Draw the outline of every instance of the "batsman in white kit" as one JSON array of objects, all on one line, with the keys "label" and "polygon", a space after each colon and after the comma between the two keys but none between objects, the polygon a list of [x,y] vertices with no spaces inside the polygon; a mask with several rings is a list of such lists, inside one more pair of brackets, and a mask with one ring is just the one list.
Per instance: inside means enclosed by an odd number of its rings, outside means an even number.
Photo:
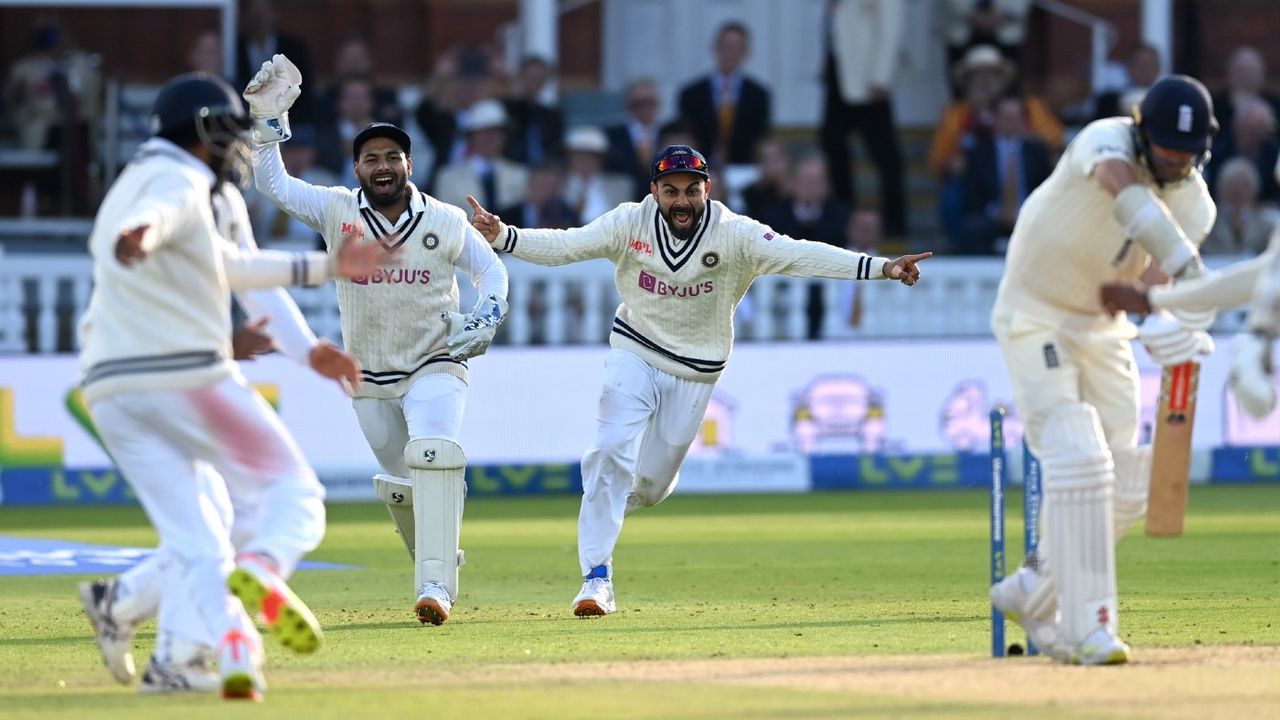
[{"label": "batsman in white kit", "polygon": [[[230,358],[230,290],[320,283],[333,275],[368,275],[385,261],[375,250],[350,243],[336,257],[320,253],[242,252],[219,233],[212,212],[212,189],[233,173],[246,177],[249,118],[238,96],[222,79],[193,72],[170,80],[159,93],[150,119],[153,133],[111,188],[100,207],[88,244],[94,260],[94,292],[79,327],[84,398],[106,449],[132,487],[159,535],[164,575],[160,612],[185,603],[198,614],[206,638],[216,646],[223,697],[259,699],[264,691],[262,642],[246,611],[263,616],[276,640],[299,652],[315,651],[322,634],[312,613],[284,582],[303,555],[318,545],[324,533],[323,489],[278,418],[247,384]],[[225,513],[230,478],[259,500],[250,536],[235,555]],[[235,465],[235,474],[223,479],[215,468]]]},{"label": "batsman in white kit", "polygon": [[[458,594],[459,541],[465,491],[465,456],[458,442],[467,386],[467,359],[485,353],[507,311],[507,272],[497,256],[469,224],[464,212],[424,194],[407,180],[412,170],[411,139],[402,129],[387,123],[372,123],[355,137],[352,147],[354,170],[361,188],[318,187],[287,175],[277,144],[289,138],[287,111],[300,92],[301,74],[285,56],[277,55],[265,64],[243,92],[256,126],[255,185],[271,201],[321,234],[331,251],[348,231],[400,255],[400,267],[336,284],[345,346],[361,361],[363,383],[352,395],[359,424],[384,473],[374,477],[376,493],[384,502],[414,561],[417,619],[437,625],[447,621]],[[475,284],[480,299],[470,314],[460,314],[455,268],[462,270]]]},{"label": "batsman in white kit", "polygon": [[[141,624],[159,614],[168,554],[159,551],[117,577],[81,583],[79,592],[106,667],[117,681],[128,684],[137,674],[132,654],[134,635]],[[296,304],[282,288],[234,291],[234,295],[250,320],[232,339],[234,359],[250,359],[253,347],[267,343],[259,352],[277,349],[286,356],[328,378],[359,384],[359,363],[327,340],[317,339],[303,319]],[[158,619],[155,647],[138,687],[143,694],[218,691],[222,682],[216,670],[216,638],[206,637],[204,625],[190,602],[166,603]],[[242,548],[251,540],[264,496],[250,479],[240,479],[241,468],[234,462],[218,462],[211,473],[202,468],[201,479],[211,483],[210,497],[226,501],[217,507],[229,529],[233,548]],[[223,182],[214,188],[212,200],[213,215],[219,236],[234,241],[243,253],[258,252],[243,196],[233,183]],[[225,497],[216,491],[218,481],[224,478],[228,489]],[[247,340],[246,355],[235,349]]]},{"label": "batsman in white kit", "polygon": [[640,507],[657,505],[675,489],[680,465],[698,431],[714,387],[732,350],[734,310],[756,277],[769,274],[856,280],[895,279],[912,286],[920,276],[917,264],[931,252],[891,260],[784,236],[708,197],[710,185],[708,164],[701,153],[685,145],[672,145],[653,156],[650,194],[640,203],[623,203],[584,227],[567,230],[518,229],[507,225],[472,198],[472,224],[498,249],[537,264],[556,265],[603,257],[616,265],[616,287],[622,299],[613,324],[597,418],[597,435],[582,460],[583,496],[579,519],[579,559],[585,582],[573,602],[573,613],[580,617],[605,615],[615,611],[611,558],[626,515]]},{"label": "batsman in white kit", "polygon": [[[1028,444],[1041,461],[1044,496],[1039,554],[990,590],[994,607],[1022,623],[1035,645],[1059,660],[1089,665],[1127,663],[1131,650],[1118,634],[1115,542],[1145,513],[1151,474],[1151,446],[1137,446],[1140,399],[1139,377],[1130,342],[1135,330],[1125,315],[1104,309],[1099,290],[1104,283],[1136,281],[1153,264],[1176,284],[1205,274],[1197,249],[1214,222],[1216,210],[1200,171],[1217,126],[1209,94],[1197,79],[1174,75],[1159,80],[1147,92],[1131,118],[1111,118],[1090,123],[1071,143],[1049,178],[1031,194],[1017,218],[991,323],[1009,369]],[[1136,334],[1161,366],[1179,365],[1213,349],[1206,330],[1215,318],[1211,310],[1179,310],[1169,316],[1151,315]]]}]

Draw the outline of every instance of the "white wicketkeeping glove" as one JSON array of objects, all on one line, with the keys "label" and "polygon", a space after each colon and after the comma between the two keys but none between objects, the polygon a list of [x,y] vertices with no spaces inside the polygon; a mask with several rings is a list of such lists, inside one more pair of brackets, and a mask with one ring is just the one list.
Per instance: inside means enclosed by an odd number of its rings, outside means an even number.
[{"label": "white wicketkeeping glove", "polygon": [[1207,355],[1213,352],[1214,342],[1208,334],[1202,330],[1189,330],[1168,312],[1157,311],[1146,318],[1139,329],[1138,338],[1154,361],[1163,367],[1178,365],[1192,360],[1199,355]]},{"label": "white wicketkeeping glove", "polygon": [[1259,334],[1249,333],[1240,336],[1236,343],[1229,383],[1232,391],[1240,405],[1246,413],[1256,419],[1266,418],[1275,410],[1277,403],[1276,389],[1272,382],[1273,365],[1271,353],[1271,340]]},{"label": "white wicketkeeping glove", "polygon": [[446,340],[450,356],[455,360],[463,360],[481,355],[488,349],[501,323],[507,314],[509,308],[506,300],[495,295],[489,295],[478,302],[474,310],[466,315],[454,312],[445,312],[440,315],[448,323],[449,329]]},{"label": "white wicketkeeping glove", "polygon": [[301,74],[297,67],[283,54],[276,54],[269,60],[262,63],[261,67],[245,88],[243,96],[250,108],[250,114],[254,120],[253,127],[254,139],[260,145],[282,142],[289,139],[291,135],[287,113],[300,94]]}]

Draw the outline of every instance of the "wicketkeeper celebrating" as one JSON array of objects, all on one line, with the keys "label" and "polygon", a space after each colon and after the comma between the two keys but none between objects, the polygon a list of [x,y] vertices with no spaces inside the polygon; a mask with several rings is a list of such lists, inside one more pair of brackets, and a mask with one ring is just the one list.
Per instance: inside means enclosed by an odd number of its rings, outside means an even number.
[{"label": "wicketkeeper celebrating", "polygon": [[[363,129],[353,141],[352,154],[359,189],[314,186],[287,175],[277,144],[290,138],[287,111],[300,92],[301,74],[285,56],[279,54],[265,63],[243,92],[255,122],[255,186],[277,205],[319,232],[332,252],[343,234],[353,231],[367,243],[379,243],[401,260],[395,269],[336,283],[345,345],[361,363],[363,384],[354,393],[353,405],[366,438],[386,475],[375,476],[375,484],[415,562],[416,611],[420,621],[439,625],[447,620],[458,593],[459,537],[465,491],[465,457],[458,441],[467,385],[467,359],[485,353],[507,311],[507,270],[469,223],[464,212],[424,194],[407,180],[412,171],[410,139],[401,128],[376,122]],[[455,266],[470,275],[481,299],[470,314],[460,315]]]},{"label": "wicketkeeper celebrating", "polygon": [[702,154],[685,145],[672,145],[653,156],[650,193],[642,202],[621,204],[585,227],[568,230],[535,230],[510,227],[469,197],[474,210],[471,223],[497,248],[537,264],[556,265],[602,257],[615,263],[617,289],[623,301],[615,316],[599,406],[596,439],[582,460],[584,493],[579,520],[579,553],[584,582],[572,605],[576,616],[595,616],[615,611],[611,558],[626,514],[639,507],[657,505],[675,489],[681,464],[699,428],[715,384],[733,347],[733,312],[755,278],[767,274],[856,280],[895,279],[912,286],[919,277],[918,262],[931,256],[931,252],[889,260],[781,235],[755,220],[735,214],[719,201],[708,201],[709,168]]}]

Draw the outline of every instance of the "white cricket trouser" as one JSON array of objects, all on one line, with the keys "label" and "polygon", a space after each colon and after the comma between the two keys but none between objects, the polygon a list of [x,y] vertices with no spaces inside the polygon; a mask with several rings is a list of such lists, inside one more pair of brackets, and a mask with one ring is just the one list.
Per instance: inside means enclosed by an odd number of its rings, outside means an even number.
[{"label": "white cricket trouser", "polygon": [[1023,422],[1026,440],[1037,455],[1042,455],[1041,433],[1050,414],[1065,402],[1084,402],[1093,406],[1098,413],[1108,446],[1112,449],[1136,447],[1140,404],[1140,379],[1129,340],[1097,333],[1068,333],[1042,320],[1015,313],[1010,317],[1000,318],[993,322],[994,333],[1003,353],[1011,378],[1016,406]]},{"label": "white cricket trouser", "polygon": [[[287,578],[303,555],[317,546],[324,535],[323,489],[273,410],[237,374],[211,386],[185,391],[163,390],[114,394],[91,403],[90,412],[104,445],[134,490],[159,536],[164,589],[160,604],[161,630],[213,642],[234,627],[252,635],[255,631],[238,600],[228,594],[225,583],[233,564],[234,549],[231,539],[231,506],[241,513],[251,529],[242,549],[271,557]],[[204,633],[188,626],[195,618],[181,611],[194,609]]]},{"label": "white cricket trouser", "polygon": [[390,399],[372,398],[355,398],[353,404],[360,426],[372,451],[384,471],[397,477],[409,478],[409,469],[404,459],[404,449],[410,438],[443,438],[460,444],[459,435],[465,405],[467,384],[458,377],[444,373],[430,373],[421,376],[413,382],[404,396]]},{"label": "white cricket trouser", "polygon": [[685,380],[654,368],[632,353],[614,348],[607,353],[597,421],[597,435],[593,446],[586,452],[582,460],[583,496],[579,519],[579,544],[580,562],[584,576],[598,565],[612,565],[612,556],[626,514],[635,507],[656,505],[668,496],[677,485],[679,468],[700,427],[715,384]]}]

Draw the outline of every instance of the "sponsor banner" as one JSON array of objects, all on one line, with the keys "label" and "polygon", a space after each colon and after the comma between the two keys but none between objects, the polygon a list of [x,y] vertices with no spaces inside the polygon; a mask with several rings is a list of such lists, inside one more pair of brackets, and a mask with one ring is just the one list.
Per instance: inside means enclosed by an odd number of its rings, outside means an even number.
[{"label": "sponsor banner", "polygon": [[[0,470],[0,504],[16,506],[69,505],[107,505],[136,504],[136,498],[128,484],[113,468],[84,469],[68,468],[9,468]],[[579,464],[501,465],[469,467],[466,474],[469,497],[557,494],[580,494],[583,488]],[[366,473],[359,470],[340,470],[318,473],[330,502],[377,501],[373,488],[372,471]],[[769,491],[762,482],[760,491]],[[803,477],[807,483],[807,467]],[[745,487],[742,492],[753,491]]]},{"label": "sponsor banner", "polygon": [[685,494],[696,493],[786,493],[807,492],[811,488],[810,458],[796,453],[758,456],[699,456],[688,458],[681,467],[676,492]]},{"label": "sponsor banner", "polygon": [[985,487],[990,481],[990,460],[988,454],[957,453],[945,455],[902,455],[862,454],[822,455],[811,457],[813,490],[887,489],[941,489],[965,487]]},{"label": "sponsor banner", "polygon": [[[713,394],[689,459],[829,455],[861,458],[854,469],[869,486],[932,486],[966,482],[965,454],[985,454],[988,440],[988,413],[995,404],[1011,408],[1005,426],[1009,448],[1021,443],[1021,428],[1001,355],[993,340],[960,340],[742,344],[736,348]],[[605,346],[496,348],[471,363],[466,413],[460,439],[468,457],[470,490],[481,495],[579,491],[581,483],[577,463],[594,438]],[[23,477],[44,478],[39,491],[52,502],[129,502],[127,486],[108,474],[111,463],[96,440],[90,411],[76,387],[78,372],[74,356],[23,356],[0,359],[0,484],[13,501],[32,492]],[[273,405],[336,500],[372,498],[369,479],[378,469],[347,398],[337,385],[286,359],[274,356],[242,364],[244,374]],[[1198,476],[1216,474],[1208,458],[1216,448],[1280,446],[1280,412],[1258,422],[1245,417],[1226,388],[1231,354],[1224,351],[1205,358],[1200,377],[1194,437]],[[1140,348],[1135,355],[1143,377],[1142,442],[1148,442],[1159,388],[1159,371]],[[1240,476],[1247,468],[1237,463],[1226,468]],[[832,482],[853,483],[847,470]]]},{"label": "sponsor banner", "polygon": [[[133,548],[97,545],[58,540],[8,536],[0,536],[0,575],[40,575],[79,574],[113,575],[124,571],[143,561],[156,551],[152,548]],[[299,569],[356,569],[355,566],[305,561],[299,565]]]},{"label": "sponsor banner", "polygon": [[1214,483],[1280,483],[1280,447],[1225,447],[1212,450],[1212,475]]}]

